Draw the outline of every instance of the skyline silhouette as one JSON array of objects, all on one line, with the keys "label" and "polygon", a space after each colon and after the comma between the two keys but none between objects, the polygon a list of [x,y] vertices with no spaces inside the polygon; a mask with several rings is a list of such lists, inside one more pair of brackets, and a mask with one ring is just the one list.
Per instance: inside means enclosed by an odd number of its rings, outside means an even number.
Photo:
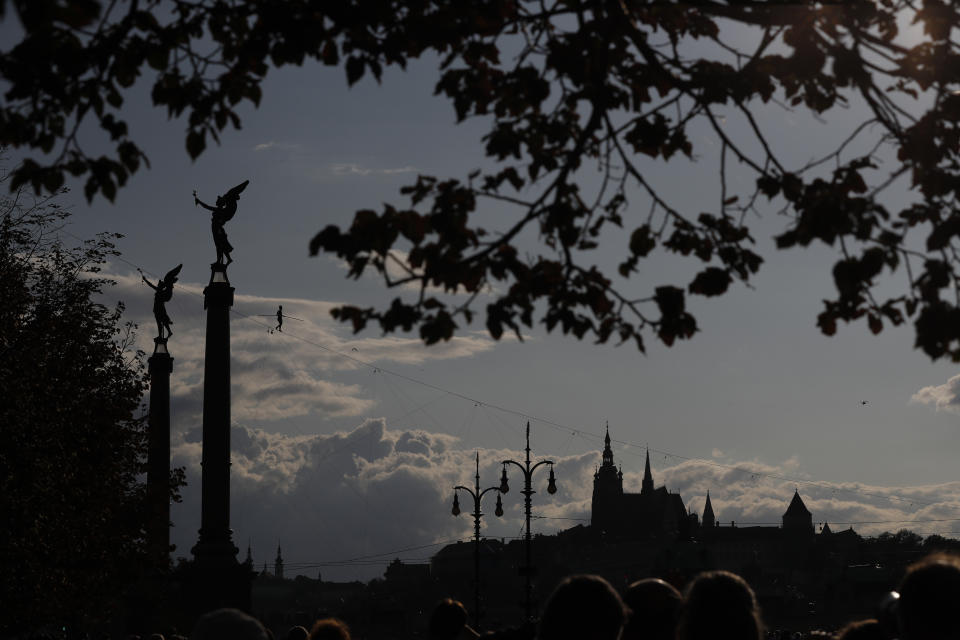
[{"label": "skyline silhouette", "polygon": [[[234,318],[235,345],[234,416],[234,474],[239,474],[239,494],[234,497],[238,541],[253,537],[255,547],[278,536],[288,539],[287,557],[302,564],[330,563],[330,577],[377,577],[392,558],[386,552],[436,541],[470,537],[467,525],[456,531],[445,520],[449,498],[443,488],[469,480],[454,476],[479,447],[483,461],[523,455],[504,438],[521,436],[520,418],[392,375],[392,368],[403,368],[410,349],[425,358],[415,369],[449,358],[456,362],[492,348],[481,341],[463,347],[459,358],[449,353],[462,347],[449,345],[427,350],[392,339],[389,350],[376,351],[375,338],[337,336],[335,328],[324,328],[324,307],[284,298],[284,309],[306,320],[303,327],[289,327],[286,336],[266,332],[273,320],[246,313],[270,305],[270,299],[238,294]],[[853,486],[831,477],[809,476],[798,460],[781,460],[779,464],[739,461],[722,452],[698,462],[683,459],[696,451],[663,451],[651,445],[653,468],[671,490],[681,492],[698,514],[708,489],[721,522],[776,524],[783,501],[799,483],[802,493],[810,489],[817,523],[866,523],[853,528],[867,535],[906,527],[922,533],[946,533],[960,529],[953,521],[952,495],[960,483],[914,487]],[[333,535],[322,547],[332,551],[319,557],[309,536],[283,535],[290,514],[318,508],[308,492],[329,491],[335,477],[354,482],[329,500],[352,518],[362,533],[377,528],[369,504],[383,503],[361,479],[376,471],[402,476],[414,472],[423,455],[427,461],[421,471],[435,481],[416,484],[418,491],[384,488],[394,499],[419,501],[430,495],[436,510],[424,522],[436,521],[442,534],[433,536],[421,526],[410,535],[398,530],[393,538]],[[174,466],[187,465],[189,483],[183,505],[173,505],[175,556],[184,555],[193,531],[193,491],[198,490],[198,443],[190,421],[198,416],[201,363],[197,360],[202,332],[195,313],[187,313],[172,350],[179,363],[173,382]],[[422,393],[454,403],[474,418],[474,427],[439,438],[430,433],[435,418],[431,409],[387,419],[383,432],[371,435],[369,420],[360,419],[358,428],[313,436],[306,431],[310,415],[326,410],[371,412],[392,401],[415,408]],[[600,460],[601,427],[539,423],[533,419],[534,437],[545,440],[562,436],[557,470],[560,477],[580,477],[584,483]],[[568,494],[533,521],[535,531],[551,532],[589,518],[586,493]],[[366,377],[367,385],[302,388],[297,381],[301,367],[317,366],[320,358],[324,367],[356,367],[353,375]],[[628,490],[639,491],[645,443],[617,437],[631,425],[613,426],[615,456],[624,469]],[[496,426],[504,444],[496,448],[469,446],[482,419]],[[515,535],[521,518],[517,505],[505,503],[506,517],[502,527],[483,534],[501,538]],[[313,458],[313,450],[332,446],[339,474],[311,477],[323,461]],[[384,553],[376,567],[337,567],[336,562],[373,553]],[[277,416],[252,399],[272,396],[295,415]],[[200,287],[182,282],[178,284],[184,312]],[[245,515],[243,507],[268,496],[278,504]],[[361,356],[397,362],[390,367],[360,365]],[[257,424],[283,424],[283,431],[271,432]],[[272,387],[276,380],[294,380],[290,388]],[[497,470],[491,466],[483,476],[493,483]],[[133,281],[132,275],[119,278],[121,289]],[[304,360],[302,365],[286,357],[295,352]],[[325,397],[336,399],[340,405],[325,404]],[[309,342],[339,351],[338,356]],[[269,356],[274,349],[287,356]]]},{"label": "skyline silhouette", "polygon": [[[436,60],[425,56],[402,75],[387,74],[380,85],[366,77],[348,90],[341,71],[313,65],[271,73],[260,108],[243,112],[243,126],[191,163],[183,152],[182,120],[158,121],[146,95],[131,95],[124,108],[132,131],[139,132],[152,165],[132,177],[111,205],[99,198],[87,205],[78,181],[63,202],[76,212],[65,231],[82,238],[104,230],[122,232],[121,257],[157,279],[175,262],[185,263],[168,311],[176,324],[170,347],[178,365],[172,380],[174,464],[187,464],[189,481],[184,504],[173,506],[179,553],[186,554],[197,528],[188,515],[198,485],[196,440],[202,343],[200,291],[211,256],[209,221],[192,203],[191,189],[210,196],[248,176],[258,187],[243,192],[241,214],[229,222],[230,243],[243,249],[229,274],[238,287],[236,311],[252,316],[282,308],[306,322],[285,324],[281,335],[242,317],[234,317],[234,425],[251,458],[238,454],[234,512],[248,518],[233,525],[241,542],[252,536],[256,547],[272,544],[291,515],[314,510],[309,488],[335,492],[330,503],[358,511],[355,536],[330,532],[334,560],[433,542],[424,531],[377,533],[379,519],[365,515],[373,486],[407,510],[412,485],[436,492],[437,531],[469,535],[449,527],[446,486],[470,481],[454,474],[479,449],[483,461],[503,451],[515,458],[524,419],[492,408],[496,405],[531,415],[538,450],[557,458],[559,477],[590,477],[606,420],[616,431],[615,454],[624,461],[627,484],[639,477],[644,445],[670,455],[651,456],[654,470],[698,507],[708,488],[718,512],[725,501],[753,492],[764,506],[767,492],[793,494],[793,482],[738,474],[727,499],[719,485],[726,468],[682,461],[684,457],[766,470],[773,475],[831,483],[840,488],[861,483],[869,493],[889,492],[938,505],[918,507],[819,489],[809,506],[835,501],[838,520],[930,520],[957,515],[956,454],[956,368],[913,349],[909,326],[871,336],[865,327],[845,327],[832,339],[818,334],[815,314],[832,284],[826,264],[831,253],[818,248],[778,253],[749,290],[739,288],[702,308],[702,330],[691,342],[668,349],[652,346],[645,357],[630,349],[591,345],[533,328],[525,343],[489,341],[480,322],[452,343],[423,348],[415,335],[381,336],[375,329],[356,335],[329,319],[329,309],[341,301],[367,305],[384,298],[384,288],[370,279],[347,280],[342,264],[306,255],[309,237],[326,224],[347,224],[356,210],[392,200],[419,172],[464,175],[483,161],[479,140],[486,127],[478,118],[458,125],[447,101],[433,96]],[[650,170],[676,192],[684,209],[695,212],[713,204],[702,185],[715,185],[715,172],[680,160]],[[117,260],[111,266],[122,286],[106,295],[126,301],[128,316],[140,322],[142,339],[151,325],[151,295],[130,264]],[[813,121],[799,113],[772,115],[778,142],[788,143],[796,160],[815,155],[816,139],[804,134]],[[302,441],[318,447],[350,444],[338,472],[318,483],[314,460],[296,449]],[[784,221],[772,215],[756,224],[757,251],[771,257]],[[665,258],[651,263],[644,278],[654,284],[686,276],[682,265]],[[357,443],[370,419],[386,419],[385,434]],[[823,138],[839,133],[849,114],[831,110]],[[317,560],[306,542],[288,546],[288,558]],[[773,521],[774,510],[730,515],[738,521]],[[467,400],[384,373],[389,370],[477,400]],[[372,364],[360,365],[293,337],[298,336]],[[253,502],[265,496],[282,504],[268,513],[257,512]],[[507,504],[503,535],[515,535],[516,515]],[[399,479],[395,487],[363,484],[379,481],[374,469]],[[419,450],[427,452],[426,473],[409,461]],[[506,211],[492,203],[484,215],[505,221]],[[555,517],[584,517],[584,510],[568,507]],[[573,495],[564,504],[584,503],[585,496]],[[890,199],[907,197],[902,184]],[[953,523],[941,523],[936,530],[953,531]],[[611,236],[617,247],[628,239]],[[595,179],[585,170],[585,186]]]},{"label": "skyline silhouette", "polygon": [[620,597],[639,579],[666,598],[662,637],[692,640],[725,633],[764,640],[764,616],[777,640],[819,627],[835,630],[873,610],[887,636],[913,640],[929,628],[960,630],[951,607],[960,589],[960,439],[960,167],[956,161],[960,104],[960,12],[942,2],[832,3],[397,3],[348,11],[321,3],[132,3],[16,3],[0,17],[2,185],[3,409],[0,504],[11,514],[1,536],[5,635],[210,640],[230,627],[248,639],[397,638],[543,640],[589,635],[617,639],[632,614]]}]

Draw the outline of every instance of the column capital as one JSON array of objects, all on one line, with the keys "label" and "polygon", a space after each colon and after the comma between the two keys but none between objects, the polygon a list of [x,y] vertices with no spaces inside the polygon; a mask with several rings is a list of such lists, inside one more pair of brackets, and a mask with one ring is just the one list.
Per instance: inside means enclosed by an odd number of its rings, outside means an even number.
[{"label": "column capital", "polygon": [[154,337],[155,347],[154,352],[148,359],[148,369],[151,374],[158,373],[166,373],[168,374],[172,372],[174,358],[171,357],[167,349],[167,338]]},{"label": "column capital", "polygon": [[227,283],[214,283],[207,286],[203,291],[204,297],[204,308],[215,307],[232,307],[234,299],[234,288]]}]

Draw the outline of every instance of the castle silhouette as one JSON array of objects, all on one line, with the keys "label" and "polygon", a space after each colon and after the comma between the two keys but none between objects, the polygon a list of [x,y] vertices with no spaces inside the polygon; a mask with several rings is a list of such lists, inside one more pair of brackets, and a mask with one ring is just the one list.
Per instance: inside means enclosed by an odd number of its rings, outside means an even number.
[{"label": "castle silhouette", "polygon": [[[595,473],[591,509],[591,527],[595,533],[609,539],[705,539],[714,540],[732,535],[720,530],[708,491],[702,515],[698,517],[695,513],[688,513],[680,494],[669,492],[665,486],[655,488],[650,465],[649,449],[646,454],[645,467],[640,493],[624,493],[622,469],[615,466],[608,427],[606,432],[601,464]],[[797,490],[782,517],[782,528],[762,527],[767,537],[774,531],[794,541],[813,537],[815,533],[811,513],[804,504],[799,492]],[[737,528],[731,525],[730,529],[736,529],[739,533],[733,535],[741,537],[755,532],[753,527]]]},{"label": "castle silhouette", "polygon": [[[889,589],[909,557],[886,558],[883,566],[851,528],[833,533],[827,524],[817,533],[812,518],[797,490],[787,504],[780,526],[744,526],[729,522],[721,526],[708,494],[701,514],[689,513],[680,494],[655,486],[648,451],[639,494],[624,491],[623,474],[615,463],[608,429],[600,463],[595,472],[589,526],[586,522],[552,534],[535,533],[532,541],[535,570],[534,598],[541,602],[565,576],[584,573],[599,574],[620,590],[638,578],[662,577],[680,588],[702,570],[729,569],[746,578],[757,593],[767,619],[774,627],[806,624],[814,618],[834,625],[870,610]],[[521,623],[526,561],[523,539],[483,537],[476,551],[473,541],[446,544],[425,563],[411,563],[395,558],[381,579],[368,584],[279,579],[264,570],[254,587],[265,613],[282,602],[314,603],[318,607],[340,606],[355,613],[359,623],[410,632],[426,623],[419,618],[441,597],[452,597],[471,604],[474,597],[475,550],[480,556],[481,609],[485,625],[495,627]],[[276,597],[285,588],[286,600]]]}]

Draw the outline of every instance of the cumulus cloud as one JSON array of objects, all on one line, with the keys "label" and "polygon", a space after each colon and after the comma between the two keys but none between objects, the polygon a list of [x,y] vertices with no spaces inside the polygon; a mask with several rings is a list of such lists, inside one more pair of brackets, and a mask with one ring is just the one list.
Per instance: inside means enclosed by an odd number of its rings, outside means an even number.
[{"label": "cumulus cloud", "polygon": [[[497,343],[480,335],[460,336],[448,342],[427,348],[417,339],[398,337],[344,338],[337,332],[342,329],[329,317],[333,302],[288,298],[272,298],[237,294],[234,301],[231,330],[232,417],[240,423],[262,423],[294,418],[363,416],[373,409],[375,402],[366,388],[342,381],[342,374],[366,365],[420,365],[428,361],[464,358],[492,349]],[[169,347],[174,359],[174,374],[171,379],[171,410],[175,429],[183,430],[199,423],[201,416],[205,336],[205,316],[202,305],[203,285],[181,281],[176,284],[173,300],[166,307],[174,323]],[[138,346],[149,354],[153,348],[152,291],[142,284],[139,275],[127,274],[110,276],[119,283],[109,293],[126,301],[128,316],[141,326]],[[283,305],[284,313],[302,321],[285,321],[282,332],[273,331],[276,324],[275,313],[278,305]]]},{"label": "cumulus cloud", "polygon": [[927,386],[920,389],[911,397],[911,401],[918,403],[932,405],[939,411],[948,411],[956,413],[960,413],[960,374],[950,378],[946,383],[939,385]]},{"label": "cumulus cloud", "polygon": [[[239,426],[232,427],[232,523],[238,545],[252,544],[256,561],[272,558],[274,544],[279,540],[291,571],[314,575],[319,569],[328,579],[369,578],[381,575],[385,564],[394,558],[389,553],[381,557],[382,564],[339,568],[328,565],[343,559],[468,538],[473,528],[469,517],[453,518],[449,509],[455,484],[472,484],[474,451],[457,448],[455,437],[416,429],[390,430],[383,419],[367,419],[350,432],[310,436],[287,436]],[[173,541],[184,556],[195,541],[200,505],[200,449],[198,433],[188,433],[173,444],[173,464],[186,466],[189,485],[185,490],[183,503],[175,506]],[[499,461],[518,452],[483,451],[481,475],[494,481]],[[520,521],[521,513],[515,505],[498,525],[501,532],[513,529]]]},{"label": "cumulus cloud", "polygon": [[[277,542],[281,543],[289,572],[338,580],[378,578],[392,558],[424,562],[444,544],[472,537],[472,499],[461,493],[461,516],[450,515],[453,488],[457,483],[473,487],[477,451],[464,449],[456,437],[415,428],[391,429],[384,419],[366,419],[350,431],[323,435],[291,436],[238,426],[233,427],[232,524],[238,546],[252,545],[255,562],[271,562]],[[740,527],[755,524],[778,525],[797,487],[816,524],[828,522],[835,531],[851,526],[864,536],[907,528],[925,534],[945,529],[929,520],[954,518],[960,510],[960,482],[910,487],[880,487],[857,483],[800,483],[775,478],[795,467],[796,459],[772,464],[755,461],[729,466],[701,460],[687,460],[675,465],[653,457],[654,483],[681,494],[688,509],[701,513],[708,489],[715,513],[723,525],[735,521]],[[580,524],[589,524],[593,473],[600,460],[599,450],[567,456],[554,456],[558,490],[554,496],[546,493],[547,470],[541,469],[534,477],[534,532],[550,534]],[[200,506],[200,429],[174,440],[173,463],[186,466],[189,485],[183,504],[175,506],[173,540],[183,556],[196,540]],[[503,497],[505,516],[496,519],[491,504],[484,504],[483,535],[513,539],[523,532],[522,476],[508,466],[510,492]],[[498,484],[502,459],[522,459],[522,450],[479,449],[481,488]],[[642,457],[623,457],[625,491],[639,492],[642,478]],[[362,562],[343,562],[363,556]]]},{"label": "cumulus cloud", "polygon": [[[725,524],[735,521],[739,525],[779,525],[795,490],[799,492],[815,523],[829,523],[834,531],[852,526],[860,535],[875,535],[881,532],[909,528],[922,533],[944,530],[943,523],[929,522],[936,519],[956,517],[960,510],[960,482],[907,487],[884,487],[855,482],[824,482],[797,478],[797,467],[802,463],[795,456],[778,464],[767,464],[755,461],[740,464],[718,465],[698,460],[689,460],[654,472],[656,484],[664,483],[671,491],[680,491],[688,508],[701,514],[708,490],[717,520]],[[789,474],[797,479],[777,479],[784,474]],[[948,523],[946,531],[955,527]]]},{"label": "cumulus cloud", "polygon": [[[351,339],[341,337],[329,315],[332,302],[236,295],[232,321],[233,425],[232,434],[232,522],[236,544],[244,549],[250,541],[258,564],[272,558],[279,541],[291,572],[334,579],[368,579],[381,575],[386,563],[398,556],[408,561],[425,560],[443,543],[472,536],[469,499],[462,495],[460,518],[449,514],[455,484],[473,485],[475,450],[465,450],[457,438],[417,427],[398,429],[382,419],[363,419],[377,408],[363,388],[341,381],[337,374],[355,369],[363,362],[416,364],[431,359],[464,358],[493,348],[494,341],[471,335],[425,349],[418,341],[394,337]],[[816,523],[829,522],[834,531],[849,526],[866,535],[908,527],[924,534],[956,528],[955,524],[934,524],[931,520],[956,518],[960,510],[960,482],[910,487],[882,487],[863,484],[815,482],[802,476],[803,461],[795,457],[780,461],[734,461],[718,449],[711,460],[652,459],[655,483],[681,494],[687,507],[699,513],[709,490],[717,518],[723,522],[778,524],[797,487]],[[199,527],[204,321],[201,284],[180,281],[168,309],[175,322],[170,347],[175,359],[172,383],[172,464],[186,467],[188,483],[182,504],[173,507],[173,539],[180,555],[188,555]],[[536,476],[535,531],[549,533],[589,522],[593,472],[600,459],[599,450],[554,457],[559,491],[547,495],[545,469]],[[142,325],[140,348],[149,351],[153,345],[152,292],[130,273],[112,276],[120,284],[110,292],[126,301],[129,314]],[[522,479],[513,468],[503,518],[492,517],[492,506],[485,504],[484,535],[507,538],[520,535],[523,520]],[[354,429],[330,434],[282,434],[271,429],[271,421],[298,417],[302,424],[320,424],[324,415],[355,416]],[[480,449],[481,477],[484,487],[498,483],[501,460],[522,459],[523,451]],[[625,490],[639,492],[643,469],[643,456],[626,449],[614,452],[624,469]],[[304,322],[285,323],[285,333],[267,333],[276,324],[272,315],[277,305]],[[364,564],[341,562],[363,556],[376,556]],[[319,343],[346,356],[311,346]],[[944,385],[952,391],[960,375]]]},{"label": "cumulus cloud", "polygon": [[[444,544],[472,537],[471,498],[461,494],[462,515],[456,518],[450,513],[454,485],[474,486],[476,449],[463,450],[456,437],[417,429],[389,429],[384,419],[366,419],[349,432],[306,436],[289,436],[236,425],[232,428],[231,521],[236,544],[245,549],[249,541],[258,567],[266,560],[272,566],[274,548],[279,541],[290,572],[315,576],[319,570],[326,579],[368,579],[382,575],[385,565],[398,556],[408,561],[425,561]],[[589,488],[581,480],[591,474],[598,455],[591,453],[555,459],[559,491],[551,496],[545,490],[547,470],[537,472],[536,531],[550,533],[578,523],[576,519],[589,518]],[[182,503],[173,506],[175,555],[187,556],[196,539],[200,515],[201,435],[199,427],[173,439],[172,464],[186,468],[188,482]],[[509,538],[518,536],[523,524],[522,477],[515,471],[510,474],[511,490],[503,499],[505,513],[502,518],[493,517],[493,493],[484,497],[484,535]],[[523,451],[484,449],[479,451],[482,486],[499,483],[500,460],[522,459]],[[338,566],[344,559],[375,555],[366,562]],[[432,545],[411,553],[403,550]]]}]

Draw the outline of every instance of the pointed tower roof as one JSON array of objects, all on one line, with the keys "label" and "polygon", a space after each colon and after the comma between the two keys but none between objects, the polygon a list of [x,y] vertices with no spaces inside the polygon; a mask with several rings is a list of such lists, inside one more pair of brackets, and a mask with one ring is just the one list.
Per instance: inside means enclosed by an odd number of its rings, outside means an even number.
[{"label": "pointed tower roof", "polygon": [[701,525],[708,528],[716,526],[716,521],[709,492],[708,490],[701,520]]},{"label": "pointed tower roof", "polygon": [[279,578],[283,578],[284,574],[283,570],[284,564],[282,557],[281,548],[279,542],[278,543],[277,556],[275,560],[275,564],[274,573],[275,577]]},{"label": "pointed tower roof", "polygon": [[825,522],[821,531],[822,536],[823,535],[828,535],[832,534],[832,532],[830,528],[828,523]]},{"label": "pointed tower roof", "polygon": [[602,467],[613,467],[614,464],[613,459],[613,455],[611,445],[611,441],[609,433],[609,424],[607,421],[606,428],[606,434],[604,440],[605,446],[602,455]]},{"label": "pointed tower roof", "polygon": [[800,516],[812,516],[811,512],[806,508],[801,498],[797,489],[795,489],[795,494],[783,517]]},{"label": "pointed tower roof", "polygon": [[653,482],[650,464],[649,448],[647,448],[644,475],[641,488],[641,494],[646,494],[653,491],[654,487]]}]

